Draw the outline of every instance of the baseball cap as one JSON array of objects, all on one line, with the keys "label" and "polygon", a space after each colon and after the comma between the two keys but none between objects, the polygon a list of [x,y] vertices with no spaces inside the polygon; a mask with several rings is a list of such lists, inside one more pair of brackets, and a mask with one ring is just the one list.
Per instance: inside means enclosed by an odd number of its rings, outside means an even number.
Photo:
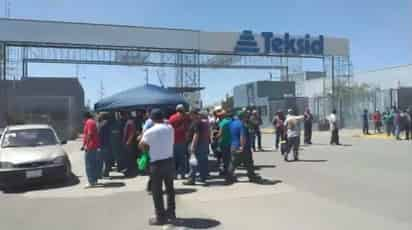
[{"label": "baseball cap", "polygon": [[182,104],[178,104],[176,107],[176,111],[184,111],[185,109],[184,105]]}]

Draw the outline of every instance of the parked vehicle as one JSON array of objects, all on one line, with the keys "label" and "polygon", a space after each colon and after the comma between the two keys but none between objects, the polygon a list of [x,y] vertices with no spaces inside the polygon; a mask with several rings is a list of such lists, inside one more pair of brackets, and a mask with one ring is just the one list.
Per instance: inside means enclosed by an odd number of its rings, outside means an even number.
[{"label": "parked vehicle", "polygon": [[68,156],[61,145],[66,143],[66,141],[61,142],[57,136],[55,130],[51,127],[47,125],[18,125],[16,126],[9,126],[4,129],[0,139],[0,185],[7,187],[21,186],[30,183],[47,182],[52,181],[54,182],[67,180],[71,175],[71,164]]}]

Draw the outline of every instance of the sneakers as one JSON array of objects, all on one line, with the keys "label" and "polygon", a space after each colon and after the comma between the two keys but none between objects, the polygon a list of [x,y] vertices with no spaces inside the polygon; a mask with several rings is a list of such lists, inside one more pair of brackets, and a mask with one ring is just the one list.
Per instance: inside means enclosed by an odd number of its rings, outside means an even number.
[{"label": "sneakers", "polygon": [[93,183],[89,183],[85,188],[86,189],[95,188],[97,184],[97,182]]},{"label": "sneakers", "polygon": [[263,180],[262,179],[260,176],[256,175],[253,176],[249,178],[249,182],[255,183],[259,183]]},{"label": "sneakers", "polygon": [[166,218],[170,221],[174,221],[176,219],[176,215],[174,211],[166,211]]},{"label": "sneakers", "polygon": [[181,184],[188,186],[191,186],[195,185],[195,181],[194,181],[191,179],[190,179],[186,181]]},{"label": "sneakers", "polygon": [[284,157],[284,161],[289,162],[288,157],[288,153],[284,153],[283,155]]},{"label": "sneakers", "polygon": [[207,187],[209,185],[206,179],[202,179],[201,181],[200,179],[200,185],[205,186],[203,187]]},{"label": "sneakers", "polygon": [[164,225],[167,224],[167,219],[162,217],[162,218],[155,216],[153,218],[152,216],[149,220],[149,225],[156,226]]},{"label": "sneakers", "polygon": [[237,178],[234,176],[230,176],[225,179],[225,184],[228,185],[234,184],[234,183],[238,182]]},{"label": "sneakers", "polygon": [[178,174],[177,176],[176,174],[176,180],[182,180],[186,179],[186,177],[183,173],[183,175]]}]

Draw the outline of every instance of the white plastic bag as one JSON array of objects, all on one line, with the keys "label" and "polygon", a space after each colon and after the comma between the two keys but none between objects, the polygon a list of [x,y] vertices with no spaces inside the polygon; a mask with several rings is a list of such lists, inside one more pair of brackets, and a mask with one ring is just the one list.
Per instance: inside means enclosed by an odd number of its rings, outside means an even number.
[{"label": "white plastic bag", "polygon": [[189,162],[190,165],[193,166],[197,166],[198,164],[198,162],[195,156],[195,155],[192,154],[190,157]]},{"label": "white plastic bag", "polygon": [[288,161],[294,161],[295,159],[295,157],[293,151],[292,151],[288,154],[287,159],[288,157]]}]

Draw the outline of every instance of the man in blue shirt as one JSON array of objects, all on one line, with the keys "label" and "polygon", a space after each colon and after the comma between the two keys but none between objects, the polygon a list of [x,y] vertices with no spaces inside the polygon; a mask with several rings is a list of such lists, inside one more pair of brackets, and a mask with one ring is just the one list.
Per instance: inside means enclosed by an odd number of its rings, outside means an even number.
[{"label": "man in blue shirt", "polygon": [[246,125],[248,121],[248,115],[245,111],[241,111],[237,113],[237,117],[232,121],[230,125],[231,141],[231,146],[232,160],[229,169],[228,177],[226,179],[226,183],[232,183],[237,181],[236,177],[234,172],[239,165],[243,163],[247,170],[247,175],[250,182],[258,182],[262,179],[254,172],[254,167],[252,157],[251,145],[251,141],[249,137],[249,133],[248,129]]}]

